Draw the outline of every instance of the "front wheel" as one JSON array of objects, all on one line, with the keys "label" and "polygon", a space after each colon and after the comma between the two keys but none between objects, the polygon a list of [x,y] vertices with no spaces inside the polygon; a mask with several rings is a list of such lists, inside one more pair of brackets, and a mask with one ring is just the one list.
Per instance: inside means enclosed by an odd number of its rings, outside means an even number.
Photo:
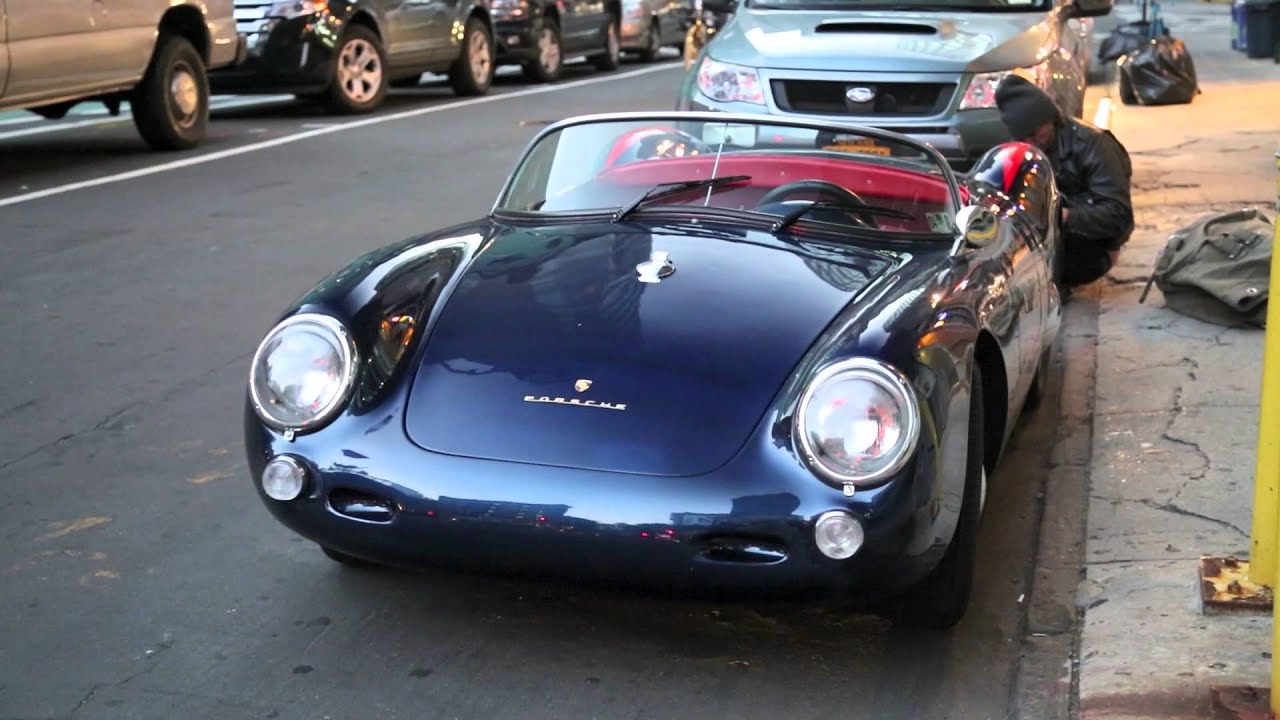
[{"label": "front wheel", "polygon": [[605,30],[606,50],[604,54],[597,55],[593,61],[596,68],[603,71],[609,71],[616,70],[620,65],[621,50],[619,36],[619,21],[610,13]]},{"label": "front wheel", "polygon": [[978,529],[985,492],[985,479],[983,458],[984,436],[983,386],[980,371],[975,367],[971,372],[971,392],[969,414],[967,467],[960,514],[952,540],[940,562],[922,581],[899,598],[893,618],[898,625],[937,630],[949,629],[961,620],[968,608],[974,579]]},{"label": "front wheel", "polygon": [[494,52],[492,36],[482,21],[475,17],[469,17],[466,23],[462,42],[463,50],[451,69],[449,75],[451,85],[458,96],[476,96],[486,94],[491,86],[495,71],[493,60]]},{"label": "front wheel", "polygon": [[370,29],[359,25],[349,27],[336,49],[330,86],[324,97],[325,104],[330,110],[341,113],[354,114],[372,111],[384,101],[388,86],[386,55],[380,40]]},{"label": "front wheel", "polygon": [[209,83],[202,58],[190,41],[180,36],[161,33],[154,55],[144,77],[135,90],[131,102],[131,114],[136,127],[143,139],[154,148],[160,150],[178,150],[194,148],[206,135],[209,111]]},{"label": "front wheel", "polygon": [[554,18],[548,17],[543,20],[538,32],[536,43],[537,57],[523,66],[523,71],[528,80],[538,83],[550,83],[559,79],[563,70],[563,50],[559,25]]}]

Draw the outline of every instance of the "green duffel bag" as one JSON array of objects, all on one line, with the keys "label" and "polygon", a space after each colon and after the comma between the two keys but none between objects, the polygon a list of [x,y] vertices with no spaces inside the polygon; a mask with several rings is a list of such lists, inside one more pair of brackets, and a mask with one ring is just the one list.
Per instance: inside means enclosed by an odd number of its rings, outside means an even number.
[{"label": "green duffel bag", "polygon": [[1229,326],[1250,325],[1265,327],[1272,249],[1275,230],[1271,220],[1256,208],[1247,208],[1231,212],[1207,214],[1172,234],[1160,255],[1139,301],[1144,303],[1152,282],[1164,293],[1166,308],[1206,322]]}]

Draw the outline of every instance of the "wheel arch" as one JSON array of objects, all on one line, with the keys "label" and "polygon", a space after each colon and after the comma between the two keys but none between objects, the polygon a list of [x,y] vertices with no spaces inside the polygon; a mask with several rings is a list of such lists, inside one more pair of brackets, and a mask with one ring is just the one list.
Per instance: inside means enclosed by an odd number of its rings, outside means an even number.
[{"label": "wheel arch", "polygon": [[192,5],[184,4],[174,6],[165,11],[161,18],[157,29],[161,33],[173,34],[184,38],[191,42],[205,63],[211,62],[211,43],[209,31],[202,12]]},{"label": "wheel arch", "polygon": [[364,9],[357,9],[352,13],[348,22],[351,25],[358,25],[367,28],[381,40],[385,39],[377,19],[372,13]]}]

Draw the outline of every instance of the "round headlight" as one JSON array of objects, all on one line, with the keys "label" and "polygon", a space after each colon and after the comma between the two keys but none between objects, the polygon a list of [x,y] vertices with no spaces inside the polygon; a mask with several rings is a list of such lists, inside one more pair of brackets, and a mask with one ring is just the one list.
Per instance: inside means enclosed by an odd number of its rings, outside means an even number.
[{"label": "round headlight", "polygon": [[872,359],[856,358],[834,364],[817,375],[803,395],[797,413],[796,428],[800,446],[810,467],[826,481],[841,484],[866,485],[882,480],[901,469],[910,457],[918,439],[920,420],[914,393],[907,378],[894,368]]},{"label": "round headlight", "polygon": [[357,364],[357,352],[353,339],[340,322],[329,316],[314,314],[299,314],[288,318],[275,327],[259,345],[251,365],[250,392],[255,409],[264,422],[275,428],[299,431],[318,426],[332,417],[345,403],[353,386]]}]

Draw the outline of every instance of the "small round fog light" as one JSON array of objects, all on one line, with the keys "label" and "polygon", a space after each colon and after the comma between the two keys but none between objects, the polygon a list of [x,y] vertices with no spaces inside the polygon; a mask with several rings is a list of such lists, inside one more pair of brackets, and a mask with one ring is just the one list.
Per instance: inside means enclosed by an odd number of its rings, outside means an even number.
[{"label": "small round fog light", "polygon": [[282,455],[274,458],[267,464],[262,473],[261,482],[265,494],[278,501],[289,501],[298,497],[304,489],[306,477],[305,469],[293,458]]},{"label": "small round fog light", "polygon": [[839,560],[851,558],[860,548],[865,540],[863,527],[854,517],[842,511],[830,511],[820,516],[815,525],[815,540],[820,551],[828,557]]}]

